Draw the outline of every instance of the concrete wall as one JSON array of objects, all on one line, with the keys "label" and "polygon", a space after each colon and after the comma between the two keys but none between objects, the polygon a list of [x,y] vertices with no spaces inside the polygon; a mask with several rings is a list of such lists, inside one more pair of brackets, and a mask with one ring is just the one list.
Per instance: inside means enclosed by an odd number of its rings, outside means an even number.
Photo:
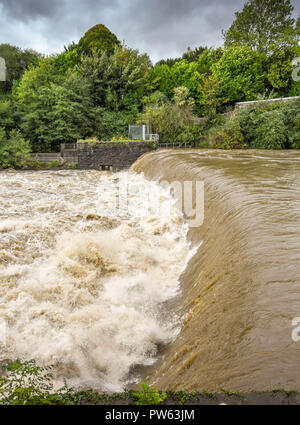
[{"label": "concrete wall", "polygon": [[114,171],[129,168],[141,155],[154,149],[154,145],[152,141],[150,142],[145,141],[141,142],[77,142],[78,166],[79,169],[110,169]]}]

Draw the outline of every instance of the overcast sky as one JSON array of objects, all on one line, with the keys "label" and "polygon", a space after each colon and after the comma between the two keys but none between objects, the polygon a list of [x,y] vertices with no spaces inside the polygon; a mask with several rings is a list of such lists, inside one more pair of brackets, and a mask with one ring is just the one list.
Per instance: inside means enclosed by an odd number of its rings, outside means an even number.
[{"label": "overcast sky", "polygon": [[[62,51],[64,46],[73,41],[77,42],[84,33],[93,25],[101,23],[105,25],[130,47],[137,48],[142,52],[147,52],[154,63],[160,59],[179,56],[185,51],[188,46],[193,47],[201,45],[217,46],[222,45],[221,30],[229,27],[234,18],[234,12],[242,9],[245,0],[95,0],[0,0],[0,43],[9,43],[25,48],[31,48],[43,53],[48,54]],[[300,0],[294,0],[295,14],[300,14]]]}]

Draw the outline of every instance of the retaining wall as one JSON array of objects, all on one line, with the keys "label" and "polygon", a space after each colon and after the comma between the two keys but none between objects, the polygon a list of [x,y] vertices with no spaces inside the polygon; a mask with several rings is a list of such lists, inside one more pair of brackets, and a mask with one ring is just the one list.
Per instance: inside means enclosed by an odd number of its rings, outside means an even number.
[{"label": "retaining wall", "polygon": [[104,169],[115,171],[129,168],[139,157],[145,153],[155,149],[155,144],[151,141],[145,141],[141,142],[77,142],[78,168],[81,169]]}]

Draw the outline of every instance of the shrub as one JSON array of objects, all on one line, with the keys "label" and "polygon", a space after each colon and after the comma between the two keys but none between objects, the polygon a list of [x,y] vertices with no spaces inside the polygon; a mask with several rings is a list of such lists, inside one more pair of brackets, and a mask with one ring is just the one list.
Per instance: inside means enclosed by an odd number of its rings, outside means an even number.
[{"label": "shrub", "polygon": [[294,117],[293,121],[293,125],[292,130],[289,135],[289,141],[291,145],[292,148],[296,149],[300,149],[300,112],[298,112]]},{"label": "shrub", "polygon": [[290,147],[295,148],[299,147],[300,133],[300,100],[286,104],[280,103],[262,103],[249,108],[236,110],[232,113],[228,115],[208,130],[207,135],[208,143],[212,147],[227,149],[242,148],[267,149],[281,149]]},{"label": "shrub", "polygon": [[258,118],[257,123],[257,127],[255,131],[255,135],[254,139],[250,142],[250,147],[254,148],[263,149],[283,149],[287,139],[287,133],[282,112],[278,110],[276,111],[267,111],[261,114]]},{"label": "shrub", "polygon": [[13,130],[15,126],[15,122],[14,118],[15,114],[14,107],[12,102],[11,99],[7,99],[4,98],[0,99],[0,118],[1,126],[5,129],[7,133],[12,130]]},{"label": "shrub", "polygon": [[179,106],[175,103],[167,102],[168,103],[160,104],[148,105],[145,109],[144,113],[142,114],[140,122],[145,123],[150,123],[152,127],[152,132],[159,134],[160,141],[167,142],[191,142],[198,138],[201,134],[201,127],[193,124],[193,120],[194,116],[189,105]]},{"label": "shrub", "polygon": [[31,158],[30,155],[30,143],[24,139],[18,131],[12,130],[9,134],[8,138],[3,128],[0,128],[0,168],[15,168],[19,169],[26,168],[30,163]]},{"label": "shrub", "polygon": [[0,404],[5,405],[70,405],[79,404],[84,394],[74,392],[74,390],[65,386],[61,388],[56,392],[53,391],[53,377],[51,371],[54,366],[47,366],[43,367],[36,365],[35,359],[23,363],[17,360],[9,363],[2,366],[2,372],[4,372],[0,378]]},{"label": "shrub", "polygon": [[134,405],[157,405],[164,401],[167,397],[167,395],[165,392],[161,392],[155,389],[152,389],[147,382],[145,383],[141,383],[140,385],[142,389],[142,391],[137,391],[132,393],[132,397]]},{"label": "shrub", "polygon": [[135,114],[128,113],[124,112],[118,112],[106,110],[103,110],[98,121],[97,128],[96,132],[99,140],[107,141],[113,138],[128,137],[128,124],[135,122],[136,118]]},{"label": "shrub", "polygon": [[52,367],[38,367],[33,360],[23,363],[18,360],[3,366],[6,375],[0,378],[0,400],[1,404],[8,405],[45,404],[53,404],[49,398],[52,387],[51,381],[52,375],[49,373]]},{"label": "shrub", "polygon": [[208,140],[209,146],[217,148],[225,149],[229,149],[244,148],[247,146],[244,142],[244,138],[238,117],[234,112],[225,120],[225,123],[221,126],[213,127],[208,133]]}]

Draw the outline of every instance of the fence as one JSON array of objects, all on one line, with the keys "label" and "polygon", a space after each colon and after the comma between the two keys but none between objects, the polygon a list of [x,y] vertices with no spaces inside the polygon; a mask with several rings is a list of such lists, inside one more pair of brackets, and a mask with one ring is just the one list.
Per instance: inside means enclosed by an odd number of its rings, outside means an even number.
[{"label": "fence", "polygon": [[194,148],[196,143],[197,142],[193,141],[191,142],[180,142],[182,143],[176,142],[165,142],[167,143],[162,142],[158,143],[158,147],[161,148]]}]

